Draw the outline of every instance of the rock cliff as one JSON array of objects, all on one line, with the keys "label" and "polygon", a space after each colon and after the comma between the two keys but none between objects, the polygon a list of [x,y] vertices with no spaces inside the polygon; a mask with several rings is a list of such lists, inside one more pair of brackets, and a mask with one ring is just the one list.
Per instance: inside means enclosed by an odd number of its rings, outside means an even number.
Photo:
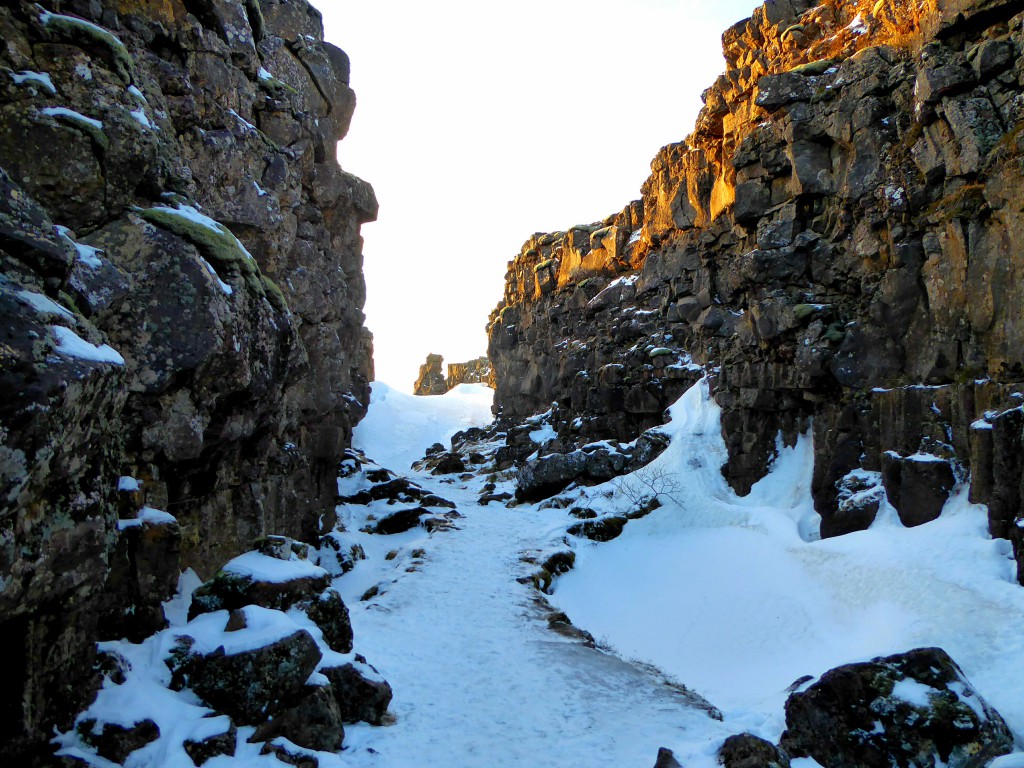
[{"label": "rock cliff", "polygon": [[1014,539],[1019,563],[1024,563],[1020,521],[1024,330],[1020,316],[1024,243],[1024,3],[1005,0],[825,0],[771,0],[722,35],[727,70],[709,89],[692,135],[659,151],[640,198],[602,221],[532,236],[509,264],[505,295],[487,324],[500,415],[512,421],[546,410],[557,434],[541,452],[564,452],[600,438],[627,440],[662,421],[663,410],[700,376],[709,374],[729,454],[723,473],[741,495],[764,474],[779,444],[810,430],[816,446],[813,491],[825,536],[869,526],[884,495],[908,526],[934,519],[955,482],[970,477],[972,499],[989,505],[991,534]]},{"label": "rock cliff", "polygon": [[414,394],[422,396],[435,395],[442,395],[459,385],[465,383],[482,383],[493,387],[493,375],[489,359],[485,356],[461,363],[448,364],[446,377],[442,370],[443,356],[429,353],[425,363],[421,366],[414,387]]},{"label": "rock cliff", "polygon": [[[46,0],[6,3],[0,10],[0,381],[5,396],[0,406],[0,620],[13,671],[0,695],[0,740],[9,759],[33,760],[56,725],[64,729],[99,681],[92,668],[97,638],[146,635],[162,622],[158,603],[174,591],[179,567],[193,567],[204,577],[269,531],[315,541],[321,515],[334,509],[338,460],[366,406],[372,372],[371,339],[363,324],[360,226],[377,215],[373,189],[335,163],[335,143],[346,134],[355,104],[346,53],[324,41],[321,17],[305,0]],[[177,521],[124,525],[141,507],[165,509]]]}]

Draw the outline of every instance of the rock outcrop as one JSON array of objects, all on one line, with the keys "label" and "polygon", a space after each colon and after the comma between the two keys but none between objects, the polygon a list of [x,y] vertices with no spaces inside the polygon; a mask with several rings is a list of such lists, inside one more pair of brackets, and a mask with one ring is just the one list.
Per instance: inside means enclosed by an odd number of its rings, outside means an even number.
[{"label": "rock outcrop", "polygon": [[705,104],[691,136],[658,152],[641,198],[603,221],[530,237],[508,268],[505,295],[488,326],[499,415],[510,422],[550,409],[561,453],[604,438],[628,441],[662,421],[664,409],[701,376],[709,375],[730,457],[723,471],[736,492],[744,494],[765,472],[781,435],[788,445],[812,428],[815,448],[813,492],[825,536],[869,526],[884,494],[910,526],[936,516],[954,483],[970,475],[972,499],[989,505],[991,534],[1014,539],[1019,563],[1024,563],[1020,477],[1024,386],[1024,331],[1017,308],[1022,298],[1024,116],[1024,7],[1010,0],[857,1],[771,0],[722,36],[728,70],[703,94]]},{"label": "rock outcrop", "polygon": [[791,757],[811,757],[826,768],[855,765],[867,768],[925,768],[941,763],[952,768],[982,768],[997,756],[1014,751],[1014,738],[1000,715],[980,697],[951,658],[940,648],[927,648],[832,669],[805,690],[794,693],[786,703],[787,730],[780,743]]},{"label": "rock outcrop", "polygon": [[449,364],[446,377],[442,371],[443,355],[429,354],[425,362],[420,368],[417,380],[414,385],[414,394],[419,396],[442,395],[459,385],[465,383],[481,383],[493,387],[493,375],[489,359],[485,356],[462,363]]},{"label": "rock outcrop", "polygon": [[414,394],[418,396],[426,396],[443,395],[447,390],[446,380],[442,370],[443,356],[431,353],[427,356],[426,361],[420,368],[418,376],[414,386]]},{"label": "rock outcrop", "polygon": [[321,515],[334,509],[337,462],[366,406],[372,370],[370,335],[363,326],[360,225],[377,214],[373,190],[337,166],[334,143],[346,134],[355,104],[346,53],[324,41],[320,15],[303,0],[146,0],[112,3],[25,0],[0,7],[0,378],[0,619],[14,671],[0,694],[0,737],[7,758],[25,765],[47,757],[46,740],[86,703],[100,678],[92,670],[97,638],[146,635],[163,621],[158,604],[172,593],[180,567],[191,566],[206,576],[268,531],[316,541]]}]

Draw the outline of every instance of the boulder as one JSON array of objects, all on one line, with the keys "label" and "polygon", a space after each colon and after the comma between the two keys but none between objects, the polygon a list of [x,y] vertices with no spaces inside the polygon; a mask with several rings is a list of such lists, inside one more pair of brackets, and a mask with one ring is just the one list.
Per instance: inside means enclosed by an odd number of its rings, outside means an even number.
[{"label": "boulder", "polygon": [[405,532],[419,525],[421,516],[429,515],[430,511],[422,507],[416,507],[395,512],[381,518],[369,527],[369,531],[376,534],[389,535]]},{"label": "boulder", "polygon": [[793,693],[786,702],[786,728],[780,746],[793,757],[811,757],[826,768],[893,768],[931,768],[939,764],[954,768],[983,768],[996,756],[1008,753],[1014,749],[1013,737],[1001,716],[982,699],[950,657],[940,648],[924,648],[863,663],[845,665],[829,671],[805,691]]},{"label": "boulder", "polygon": [[953,469],[948,461],[929,454],[914,454],[905,458],[891,450],[882,455],[882,478],[889,500],[896,509],[903,524],[909,527],[918,526],[938,518],[955,484]]},{"label": "boulder", "polygon": [[227,714],[239,724],[254,724],[263,722],[283,704],[297,697],[323,656],[312,636],[304,630],[300,630],[266,645],[229,654],[223,646],[208,654],[191,652],[195,640],[184,634],[168,663],[172,669],[172,687],[176,689],[189,688],[211,707]]},{"label": "boulder", "polygon": [[237,727],[225,716],[226,727],[218,733],[201,739],[188,739],[183,742],[183,748],[196,766],[201,766],[211,758],[223,755],[234,756],[237,740]]},{"label": "boulder", "polygon": [[321,672],[328,678],[343,721],[348,723],[363,721],[377,725],[384,723],[387,708],[393,696],[391,687],[363,657],[357,654],[354,662],[334,667],[322,668]]},{"label": "boulder", "polygon": [[271,719],[259,725],[249,740],[253,742],[269,741],[282,736],[301,748],[335,753],[340,749],[344,738],[344,728],[338,704],[330,688],[326,686],[305,686],[294,702],[280,708]]},{"label": "boulder", "polygon": [[96,728],[96,722],[92,720],[83,721],[78,729],[84,741],[94,747],[99,755],[114,763],[123,763],[131,753],[160,738],[160,729],[152,719],[146,719],[128,726],[111,723],[103,723],[99,729]]},{"label": "boulder", "polygon": [[777,747],[769,742],[750,733],[737,734],[726,739],[719,751],[719,760],[725,768],[789,768],[790,764],[788,756]]}]

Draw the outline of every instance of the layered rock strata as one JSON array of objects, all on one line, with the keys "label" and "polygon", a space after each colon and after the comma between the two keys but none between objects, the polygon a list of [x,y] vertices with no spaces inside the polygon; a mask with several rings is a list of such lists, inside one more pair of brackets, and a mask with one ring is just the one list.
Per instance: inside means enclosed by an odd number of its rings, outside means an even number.
[{"label": "layered rock strata", "polygon": [[[0,739],[9,758],[28,760],[47,751],[44,743],[90,696],[95,640],[103,636],[144,636],[162,622],[158,603],[173,591],[179,567],[191,566],[205,576],[268,531],[315,541],[320,515],[334,508],[337,462],[367,404],[372,369],[370,336],[363,325],[360,225],[377,214],[373,190],[337,166],[334,143],[345,135],[355,106],[346,54],[323,40],[322,19],[304,0],[122,0],[110,2],[8,2],[0,10],[0,388],[0,621],[16,670],[0,695]],[[119,526],[119,516],[135,519],[139,508],[165,510],[171,519]]]},{"label": "layered rock strata", "polygon": [[600,222],[532,236],[509,265],[505,296],[489,320],[489,354],[496,376],[496,408],[509,421],[550,409],[559,434],[548,450],[567,451],[597,439],[629,440],[661,422],[663,410],[700,376],[710,375],[730,457],[723,473],[741,495],[765,472],[779,444],[810,430],[815,442],[814,496],[825,536],[869,526],[881,503],[890,502],[909,526],[936,516],[954,483],[970,476],[972,500],[989,504],[991,534],[1014,539],[1021,561],[1021,465],[1024,333],[1020,320],[1024,194],[1024,4],[1007,0],[780,1],[767,3],[722,36],[728,70],[707,90],[694,133],[657,153],[641,199]]}]

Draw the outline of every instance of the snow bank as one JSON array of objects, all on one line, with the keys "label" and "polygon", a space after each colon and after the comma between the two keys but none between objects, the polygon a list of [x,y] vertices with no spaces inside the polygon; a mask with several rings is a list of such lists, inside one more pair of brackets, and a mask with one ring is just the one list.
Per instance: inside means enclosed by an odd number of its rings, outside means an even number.
[{"label": "snow bank", "polygon": [[1015,585],[1009,543],[987,537],[985,508],[968,503],[966,488],[959,488],[937,521],[910,530],[883,515],[870,530],[820,541],[810,493],[813,453],[809,435],[792,448],[782,447],[771,471],[746,498],[736,497],[719,472],[727,453],[720,434],[719,412],[702,380],[671,407],[672,422],[663,428],[674,438],[668,450],[650,467],[670,469],[681,487],[661,509],[627,526],[622,536],[607,544],[578,543],[576,568],[557,582],[553,602],[580,625],[627,657],[649,661],[689,685],[722,709],[735,730],[747,729],[774,741],[781,735],[787,688],[802,675],[818,675],[838,665],[931,645],[943,647],[959,663],[981,694],[1002,713],[1019,739],[1024,732],[1024,604],[1024,590]]},{"label": "snow bank", "polygon": [[492,421],[491,407],[493,400],[493,390],[482,384],[461,384],[442,396],[416,396],[401,392],[382,382],[373,382],[370,407],[366,417],[354,429],[353,446],[381,465],[399,471],[407,470],[413,462],[423,457],[426,448],[438,442],[446,445],[456,432],[475,426],[484,426]]}]

